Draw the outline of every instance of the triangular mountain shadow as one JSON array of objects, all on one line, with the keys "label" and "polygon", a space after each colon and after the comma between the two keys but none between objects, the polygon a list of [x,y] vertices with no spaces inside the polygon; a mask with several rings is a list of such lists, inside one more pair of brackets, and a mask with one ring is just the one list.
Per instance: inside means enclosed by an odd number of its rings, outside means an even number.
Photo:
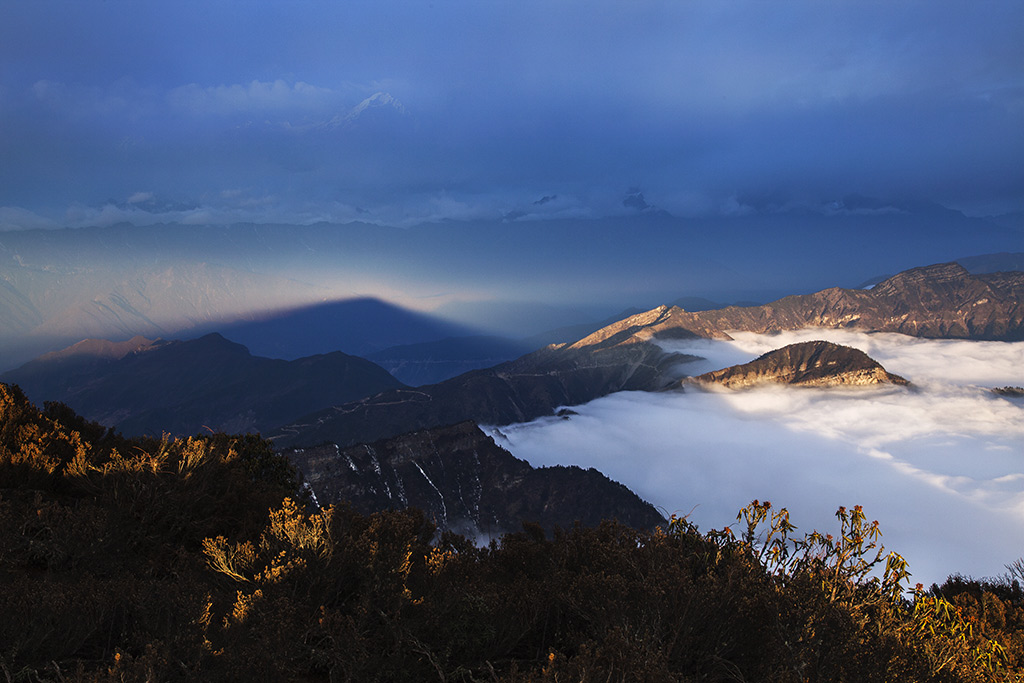
[{"label": "triangular mountain shadow", "polygon": [[337,351],[360,356],[394,346],[440,340],[445,338],[481,334],[478,330],[429,315],[408,310],[375,298],[366,297],[318,304],[272,313],[259,320],[209,326],[197,331],[197,335],[217,331],[227,338],[247,347],[253,355],[275,358],[294,359]]}]

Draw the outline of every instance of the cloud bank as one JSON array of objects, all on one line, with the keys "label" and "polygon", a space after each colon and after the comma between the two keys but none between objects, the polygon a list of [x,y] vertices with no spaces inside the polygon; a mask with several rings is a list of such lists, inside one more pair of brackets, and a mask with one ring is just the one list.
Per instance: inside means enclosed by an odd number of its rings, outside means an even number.
[{"label": "cloud bank", "polygon": [[[227,212],[245,208],[209,200],[230,189],[280,199],[267,221],[294,211],[296,222],[338,213],[338,205],[362,209],[363,220],[405,224],[471,215],[498,219],[516,211],[543,218],[537,198],[556,195],[578,215],[615,215],[628,188],[641,187],[646,205],[686,216],[760,210],[749,198],[771,196],[777,206],[822,205],[852,193],[931,200],[981,214],[1023,209],[1024,85],[1019,29],[1024,10],[1017,0],[882,3],[840,2],[622,3],[609,0],[499,4],[456,0],[434,3],[296,3],[272,0],[242,13],[226,1],[123,5],[95,0],[47,0],[8,7],[0,31],[0,157],[0,206],[19,207],[57,220],[70,204],[97,208],[147,190],[164,199]],[[348,116],[374,96],[402,104]]]},{"label": "cloud bank", "polygon": [[756,498],[789,508],[800,531],[832,531],[836,507],[862,504],[869,518],[880,520],[885,546],[906,556],[915,581],[939,582],[952,572],[992,577],[1024,553],[1024,402],[994,396],[987,387],[1024,384],[1024,344],[925,340],[888,334],[870,335],[837,331],[811,330],[772,336],[740,334],[735,342],[675,343],[671,348],[711,357],[690,372],[747,361],[768,350],[798,341],[821,338],[863,349],[891,371],[913,381],[910,389],[826,390],[780,387],[733,393],[619,393],[573,409],[580,414],[568,420],[548,419],[491,430],[498,442],[533,465],[572,464],[599,469],[669,513],[687,515],[704,530],[732,524],[737,510]]}]

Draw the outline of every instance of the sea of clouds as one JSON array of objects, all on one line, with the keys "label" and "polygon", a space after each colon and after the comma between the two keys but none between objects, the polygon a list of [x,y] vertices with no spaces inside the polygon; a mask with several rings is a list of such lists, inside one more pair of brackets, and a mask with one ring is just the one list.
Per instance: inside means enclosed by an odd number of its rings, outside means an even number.
[{"label": "sea of clouds", "polygon": [[990,388],[1024,385],[1024,343],[929,340],[894,334],[872,334],[814,329],[773,335],[734,333],[734,341],[663,341],[665,349],[706,358],[681,368],[690,375],[749,361],[765,352],[794,342],[822,339],[862,349],[891,372],[911,380],[911,387],[828,389],[772,387],[736,392],[672,391],[656,393],[621,392],[573,408],[578,414],[569,419],[549,418],[489,430],[496,442],[535,466],[571,464],[599,469],[669,514],[686,515],[704,531],[733,523],[738,510],[755,498],[788,508],[799,532],[836,532],[835,509],[862,504],[869,519],[879,519],[885,547],[900,553],[909,561],[914,582],[940,582],[952,572],[978,577],[1003,575],[1006,565],[1024,555],[1024,399],[999,398]]}]

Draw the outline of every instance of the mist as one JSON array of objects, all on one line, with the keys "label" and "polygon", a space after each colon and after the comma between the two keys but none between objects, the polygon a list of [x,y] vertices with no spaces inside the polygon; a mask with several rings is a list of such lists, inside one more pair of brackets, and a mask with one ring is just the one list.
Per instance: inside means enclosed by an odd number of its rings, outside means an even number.
[{"label": "mist", "polygon": [[755,498],[788,508],[799,532],[836,531],[835,509],[862,504],[869,519],[880,520],[884,546],[908,559],[914,582],[941,582],[949,573],[995,577],[1024,552],[1024,402],[994,396],[989,387],[1024,384],[1024,343],[927,340],[896,335],[807,330],[777,335],[735,334],[735,341],[664,342],[665,349],[706,357],[681,369],[693,374],[751,360],[764,352],[797,341],[823,339],[863,349],[889,370],[912,381],[909,388],[823,389],[775,387],[736,392],[672,391],[660,393],[622,392],[573,408],[578,414],[568,419],[550,418],[489,430],[498,443],[534,466],[561,464],[595,468],[629,487],[667,514],[685,515],[704,531],[732,524],[738,510]]}]

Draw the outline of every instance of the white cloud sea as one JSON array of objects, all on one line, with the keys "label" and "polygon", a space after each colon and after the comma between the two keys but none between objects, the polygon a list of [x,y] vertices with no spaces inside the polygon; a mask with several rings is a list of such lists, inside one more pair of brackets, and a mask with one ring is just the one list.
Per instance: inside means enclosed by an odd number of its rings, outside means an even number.
[{"label": "white cloud sea", "polygon": [[805,330],[778,335],[734,334],[735,341],[664,342],[666,349],[700,355],[708,359],[685,368],[690,375],[750,360],[766,351],[799,341],[824,339],[862,349],[891,371],[912,381],[911,388],[825,389],[777,387],[730,393],[678,392],[622,392],[573,408],[580,414],[568,420],[549,418],[489,430],[498,443],[535,466],[562,464],[597,468],[669,514],[687,515],[704,530],[732,524],[737,511],[756,497],[788,508],[800,531],[834,531],[836,507],[862,504],[869,519],[879,519],[885,546],[907,557],[914,580],[929,584],[957,572],[979,577],[1003,574],[1005,565],[1024,555],[1024,400],[997,397],[989,388],[1024,385],[1024,343],[927,340],[892,334],[868,334],[843,331]]}]

